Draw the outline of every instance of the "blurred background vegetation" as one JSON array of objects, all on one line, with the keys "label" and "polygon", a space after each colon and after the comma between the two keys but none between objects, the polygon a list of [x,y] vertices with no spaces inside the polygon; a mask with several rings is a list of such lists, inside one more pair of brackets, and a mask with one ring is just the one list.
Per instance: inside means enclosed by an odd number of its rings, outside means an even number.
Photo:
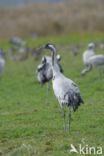
[{"label": "blurred background vegetation", "polygon": [[[103,32],[104,30],[104,0],[60,0],[59,2],[56,0],[57,3],[49,3],[53,1],[48,2],[34,3],[31,1],[25,0],[23,1],[21,0],[22,5],[19,5],[20,0],[19,2],[18,0],[18,5],[14,5],[14,4],[10,3],[10,5],[4,5],[3,1],[2,0],[3,5],[0,5],[0,38],[8,38],[12,36],[17,35],[23,37],[25,37],[37,35],[41,36],[61,34],[66,34],[72,32],[81,32],[79,33],[88,32]],[[17,4],[17,0],[13,1]],[[4,2],[6,4],[6,0]]]}]

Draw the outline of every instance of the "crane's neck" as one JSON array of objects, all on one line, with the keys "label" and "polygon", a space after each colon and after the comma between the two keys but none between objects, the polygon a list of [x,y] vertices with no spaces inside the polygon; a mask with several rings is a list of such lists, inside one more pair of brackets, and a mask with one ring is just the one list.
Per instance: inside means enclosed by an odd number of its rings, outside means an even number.
[{"label": "crane's neck", "polygon": [[55,76],[59,73],[60,73],[59,65],[58,64],[56,56],[56,49],[51,49],[52,53],[52,64],[53,76]]},{"label": "crane's neck", "polygon": [[56,51],[52,50],[52,66],[54,67],[57,60],[56,59]]},{"label": "crane's neck", "polygon": [[49,49],[51,50],[52,54],[52,66],[54,66],[57,60],[56,59],[56,48],[52,45],[50,45]]}]

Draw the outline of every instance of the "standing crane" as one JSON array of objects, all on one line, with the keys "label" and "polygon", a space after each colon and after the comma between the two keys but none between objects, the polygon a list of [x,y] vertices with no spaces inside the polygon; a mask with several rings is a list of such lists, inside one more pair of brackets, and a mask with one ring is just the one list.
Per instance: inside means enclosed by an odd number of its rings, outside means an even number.
[{"label": "standing crane", "polygon": [[86,67],[82,70],[81,75],[85,75],[85,73],[86,73],[92,69],[92,66],[90,64],[90,58],[95,55],[95,50],[94,52],[95,46],[95,44],[94,43],[90,43],[88,44],[88,48],[83,54],[83,62],[85,66]]},{"label": "standing crane", "polygon": [[2,49],[0,49],[0,78],[2,75],[4,70],[5,64],[4,53]]},{"label": "standing crane", "polygon": [[84,75],[91,70],[92,70],[93,66],[100,67],[102,65],[104,65],[104,55],[100,54],[98,54],[96,55],[94,51],[95,47],[94,43],[90,43],[88,46],[88,50],[85,51],[83,55],[83,61],[86,67],[86,68],[82,70],[81,74]]},{"label": "standing crane", "polygon": [[[38,65],[36,73],[37,73],[37,78],[39,83],[43,85],[43,84],[47,84],[47,88],[46,99],[47,99],[49,90],[49,81],[52,80],[53,75],[52,68],[52,58],[49,56],[45,56],[43,57],[42,58],[42,63]],[[58,62],[61,60],[61,56],[59,55],[57,55],[57,56],[58,65],[60,72],[64,72],[63,71],[61,64]],[[46,101],[47,104],[47,100]]]},{"label": "standing crane", "polygon": [[70,130],[71,111],[70,107],[71,108],[72,108],[74,112],[77,110],[81,103],[83,103],[83,100],[80,94],[80,91],[77,85],[70,79],[69,79],[63,75],[60,71],[58,67],[58,63],[56,57],[56,49],[54,45],[52,44],[47,44],[43,47],[46,49],[49,49],[52,53],[52,63],[53,79],[52,77],[53,90],[55,95],[58,100],[63,113],[64,121],[64,128],[66,131],[66,119],[65,108],[67,105],[68,109],[68,126]]},{"label": "standing crane", "polygon": [[[53,75],[52,70],[52,58],[49,56],[45,56],[43,57],[42,58],[42,63],[38,65],[36,73],[37,73],[37,78],[39,82],[39,83],[44,84],[47,82],[48,82],[52,79]],[[62,67],[59,62],[61,60],[61,56],[59,55],[57,55],[57,56],[58,65],[60,72],[64,72],[63,71]]]}]

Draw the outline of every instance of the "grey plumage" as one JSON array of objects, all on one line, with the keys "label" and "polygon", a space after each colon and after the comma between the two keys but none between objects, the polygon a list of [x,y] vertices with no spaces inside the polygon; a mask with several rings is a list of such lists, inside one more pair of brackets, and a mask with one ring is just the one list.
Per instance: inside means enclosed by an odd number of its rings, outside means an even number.
[{"label": "grey plumage", "polygon": [[52,79],[52,69],[50,68],[50,64],[48,63],[43,63],[40,65],[38,65],[37,70],[37,77],[38,81],[42,84],[44,84]]},{"label": "grey plumage", "polygon": [[83,57],[83,61],[86,67],[84,67],[86,68],[82,70],[81,74],[84,75],[91,70],[92,70],[93,66],[96,66],[97,67],[101,65],[104,65],[104,55],[99,55],[101,54],[97,55],[95,54],[94,49],[95,47],[93,43],[90,43],[89,46],[90,50],[89,48],[88,50],[84,52]]},{"label": "grey plumage", "polygon": [[[42,63],[39,65],[38,65],[36,73],[37,73],[37,78],[39,83],[43,85],[43,84],[47,84],[46,98],[46,102],[47,104],[47,100],[49,91],[49,82],[52,78],[53,77],[52,66],[52,58],[48,56],[44,56],[43,58],[42,56]],[[61,64],[59,62],[61,59],[62,58],[58,55],[57,54],[58,67],[61,73],[62,71],[63,73],[63,70]]]},{"label": "grey plumage", "polygon": [[0,75],[1,77],[4,71],[5,64],[4,53],[2,49],[0,49]]},{"label": "grey plumage", "polygon": [[90,64],[97,66],[102,65],[104,64],[104,55],[94,55],[96,56],[92,56],[90,59]]},{"label": "grey plumage", "polygon": [[[53,76],[52,67],[52,58],[48,56],[44,56],[43,58],[42,56],[42,62],[39,66],[38,64],[37,70],[36,74],[37,72],[37,77],[38,81],[42,84],[46,84],[45,83],[50,81],[51,80]],[[61,64],[59,62],[61,59],[59,55],[57,55],[58,65],[60,72],[64,72],[63,71]]]},{"label": "grey plumage", "polygon": [[69,108],[69,112],[68,116],[69,116],[68,120],[69,124],[69,129],[70,127],[71,111],[70,107],[71,109],[72,107],[73,111],[76,111],[77,110],[81,103],[83,103],[82,97],[81,97],[79,89],[77,85],[70,79],[69,79],[63,75],[60,71],[58,67],[58,65],[56,57],[56,49],[53,44],[48,44],[44,46],[44,48],[49,49],[51,50],[52,54],[52,65],[53,77],[52,81],[54,93],[59,102],[60,106],[61,107],[63,111],[64,121],[64,127],[66,130],[66,125],[65,121],[66,123],[65,111],[64,109],[66,105]]}]

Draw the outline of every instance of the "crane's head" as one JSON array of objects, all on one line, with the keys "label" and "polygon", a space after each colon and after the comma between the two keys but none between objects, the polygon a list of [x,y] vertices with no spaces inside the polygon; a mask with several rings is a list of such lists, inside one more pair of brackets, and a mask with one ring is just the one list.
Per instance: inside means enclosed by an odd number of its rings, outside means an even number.
[{"label": "crane's head", "polygon": [[94,49],[95,48],[95,44],[93,43],[89,43],[88,45],[88,49]]},{"label": "crane's head", "polygon": [[56,48],[54,44],[48,43],[47,44],[43,46],[43,48],[48,49],[54,52],[56,52]]},{"label": "crane's head", "polygon": [[45,49],[49,49],[51,51],[52,55],[52,65],[55,66],[53,65],[57,64],[58,59],[60,59],[59,57],[57,60],[56,53],[56,48],[54,44],[48,43],[42,47]]}]

